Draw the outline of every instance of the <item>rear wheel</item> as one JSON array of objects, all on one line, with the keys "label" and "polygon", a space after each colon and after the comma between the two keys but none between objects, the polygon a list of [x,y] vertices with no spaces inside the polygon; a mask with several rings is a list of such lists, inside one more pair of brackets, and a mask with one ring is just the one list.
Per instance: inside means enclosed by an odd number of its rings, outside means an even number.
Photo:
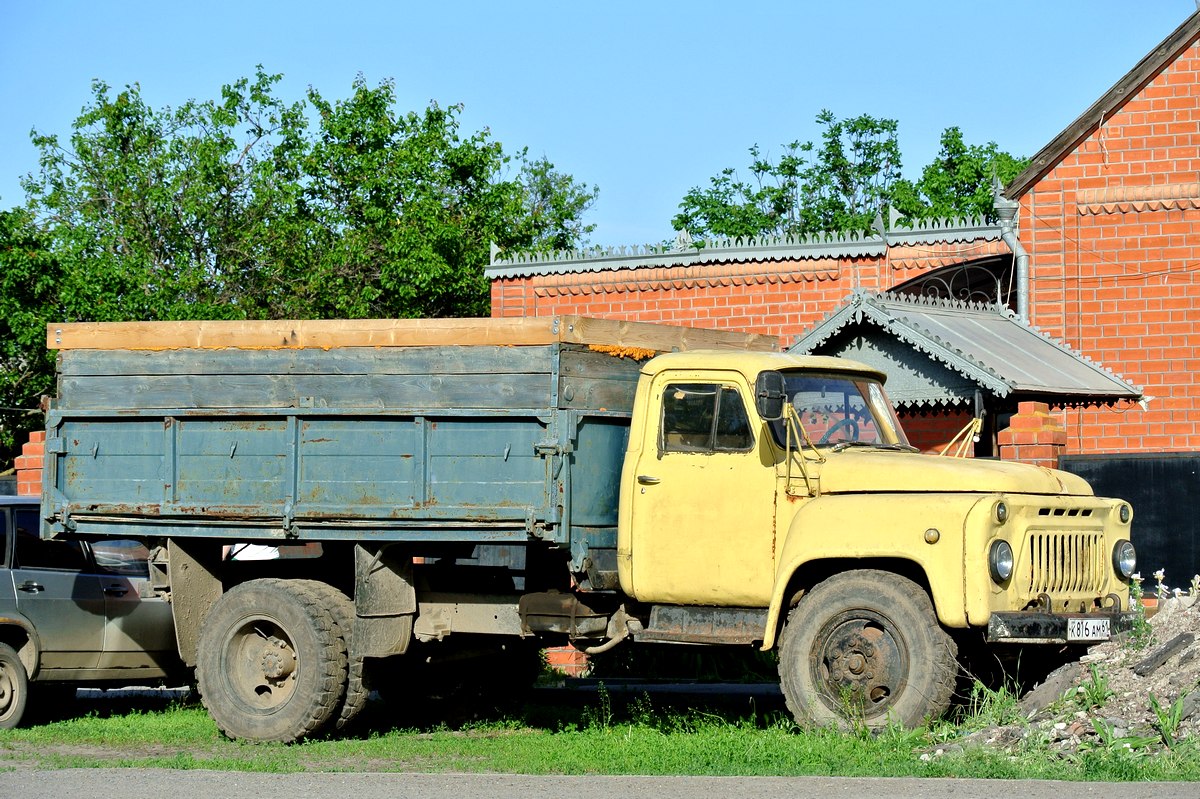
[{"label": "rear wheel", "polygon": [[321,597],[323,602],[330,612],[342,637],[347,655],[347,681],[343,697],[331,719],[333,728],[339,730],[346,728],[361,712],[367,704],[369,689],[364,678],[363,658],[355,654],[353,639],[355,619],[355,609],[353,601],[338,589],[325,583],[313,581],[307,584]]},{"label": "rear wheel", "polygon": [[780,676],[786,703],[799,724],[816,726],[861,724],[875,729],[894,723],[913,728],[926,719],[940,717],[949,706],[957,670],[956,648],[952,639],[940,627],[927,594],[913,582],[891,573],[873,570],[858,570],[838,574],[819,584],[803,598],[790,615],[780,643]]},{"label": "rear wheel", "polygon": [[222,596],[207,615],[199,642],[197,676],[202,702],[227,737],[289,742],[311,735],[331,718],[343,696],[346,680],[346,649],[335,620],[326,607],[326,598],[307,581],[260,579],[238,585]]},{"label": "rear wheel", "polygon": [[29,684],[25,668],[15,650],[7,644],[0,643],[0,729],[11,729],[20,725],[24,717],[29,695]]}]

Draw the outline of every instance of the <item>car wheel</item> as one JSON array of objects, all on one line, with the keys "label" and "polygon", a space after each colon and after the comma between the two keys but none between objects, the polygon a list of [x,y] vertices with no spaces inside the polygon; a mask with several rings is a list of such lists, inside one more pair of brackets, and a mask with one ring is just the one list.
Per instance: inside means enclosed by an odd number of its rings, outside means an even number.
[{"label": "car wheel", "polygon": [[25,715],[29,692],[29,684],[25,668],[16,651],[9,645],[0,642],[0,729],[11,729],[20,725]]}]

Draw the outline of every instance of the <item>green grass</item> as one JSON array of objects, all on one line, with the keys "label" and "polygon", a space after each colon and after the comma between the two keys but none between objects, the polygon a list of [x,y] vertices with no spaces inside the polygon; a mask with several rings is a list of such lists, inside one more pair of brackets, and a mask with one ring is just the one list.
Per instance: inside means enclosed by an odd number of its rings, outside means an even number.
[{"label": "green grass", "polygon": [[532,704],[505,712],[441,723],[436,716],[409,719],[399,728],[388,705],[374,703],[357,737],[311,741],[295,745],[242,743],[224,739],[200,706],[189,704],[148,709],[81,703],[87,715],[0,734],[0,767],[146,767],[280,772],[333,771],[514,772],[530,774],[767,775],[1017,778],[1119,781],[1200,780],[1200,747],[1187,740],[1155,755],[1099,748],[1068,758],[1053,755],[1033,741],[1014,755],[978,747],[922,761],[920,754],[959,734],[1012,716],[1010,696],[979,694],[954,727],[943,724],[917,731],[890,730],[878,735],[798,730],[781,711],[690,709],[658,704],[645,696],[618,702],[603,692],[580,705]]}]

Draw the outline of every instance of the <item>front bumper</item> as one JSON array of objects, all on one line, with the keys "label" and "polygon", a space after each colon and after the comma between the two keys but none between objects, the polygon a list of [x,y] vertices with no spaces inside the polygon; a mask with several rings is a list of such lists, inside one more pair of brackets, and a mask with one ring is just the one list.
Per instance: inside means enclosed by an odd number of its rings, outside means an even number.
[{"label": "front bumper", "polygon": [[[988,624],[987,638],[988,642],[1007,643],[1049,643],[1090,645],[1109,640],[1114,636],[1132,629],[1139,614],[1135,612],[1098,612],[1083,614],[1055,614],[1040,612],[997,612],[991,614]],[[1071,619],[1089,621],[1108,619],[1109,631],[1108,637],[1084,637],[1069,635],[1069,628],[1076,626],[1069,623]],[[1082,625],[1091,628],[1095,625]]]}]

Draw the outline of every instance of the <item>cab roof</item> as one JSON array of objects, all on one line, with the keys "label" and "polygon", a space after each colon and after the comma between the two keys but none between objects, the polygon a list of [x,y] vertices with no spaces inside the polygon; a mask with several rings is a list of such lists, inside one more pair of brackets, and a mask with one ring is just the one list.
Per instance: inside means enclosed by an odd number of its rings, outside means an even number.
[{"label": "cab roof", "polygon": [[797,355],[788,353],[715,350],[694,350],[686,352],[675,352],[656,356],[645,363],[640,371],[645,375],[653,376],[665,370],[719,370],[739,372],[752,381],[762,372],[776,370],[780,371],[797,370],[840,373],[885,382],[886,374],[871,366],[857,361],[842,358],[826,356]]}]

